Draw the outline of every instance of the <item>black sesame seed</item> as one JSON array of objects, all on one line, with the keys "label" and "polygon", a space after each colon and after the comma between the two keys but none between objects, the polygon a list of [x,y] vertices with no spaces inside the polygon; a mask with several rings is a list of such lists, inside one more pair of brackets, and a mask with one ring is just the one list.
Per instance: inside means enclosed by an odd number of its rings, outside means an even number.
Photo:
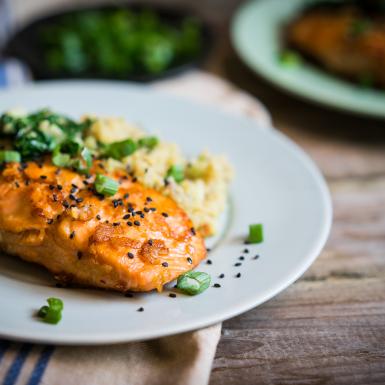
[{"label": "black sesame seed", "polygon": [[75,193],[77,190],[77,188],[72,187],[70,191],[71,193]]},{"label": "black sesame seed", "polygon": [[54,194],[52,196],[53,201],[56,202],[57,202],[58,198],[57,200],[57,196],[58,195]]},{"label": "black sesame seed", "polygon": [[40,178],[44,180],[48,178],[47,177],[46,175],[40,175]]},{"label": "black sesame seed", "polygon": [[135,177],[133,177],[132,180],[133,183],[137,182],[137,178]]},{"label": "black sesame seed", "polygon": [[116,208],[118,207],[119,203],[120,202],[116,199],[115,199],[111,202],[113,203],[113,207]]},{"label": "black sesame seed", "polygon": [[163,212],[162,213],[161,215],[164,217],[168,217],[169,215],[167,213]]},{"label": "black sesame seed", "polygon": [[237,267],[238,267],[242,265],[242,263],[238,262],[233,265]]},{"label": "black sesame seed", "polygon": [[79,203],[83,202],[83,198],[80,197],[76,199],[76,202]]},{"label": "black sesame seed", "polygon": [[140,226],[140,222],[136,220],[134,221],[134,225],[139,226]]},{"label": "black sesame seed", "polygon": [[154,212],[157,210],[155,207],[150,208],[151,211]]},{"label": "black sesame seed", "polygon": [[245,258],[244,256],[240,256],[238,259],[243,261]]},{"label": "black sesame seed", "polygon": [[222,287],[221,286],[220,284],[216,283],[213,285],[213,287],[218,288]]},{"label": "black sesame seed", "polygon": [[196,232],[193,226],[190,230],[193,236],[194,235],[195,237],[196,234]]},{"label": "black sesame seed", "polygon": [[206,264],[211,265],[212,263],[212,262],[209,258],[206,262]]},{"label": "black sesame seed", "polygon": [[55,188],[55,186],[51,184],[50,183],[49,188],[50,190],[54,190]]},{"label": "black sesame seed", "polygon": [[75,236],[75,231],[72,231],[69,236],[70,239],[73,239]]},{"label": "black sesame seed", "polygon": [[236,278],[240,278],[241,277],[241,273],[240,272],[235,275]]},{"label": "black sesame seed", "polygon": [[30,182],[30,181],[28,178],[25,182],[25,185],[28,186],[29,186]]},{"label": "black sesame seed", "polygon": [[87,180],[83,180],[83,184],[86,185],[90,184],[89,183]]},{"label": "black sesame seed", "polygon": [[20,186],[18,182],[16,180],[15,184],[16,188],[19,188]]},{"label": "black sesame seed", "polygon": [[146,201],[148,202],[152,202],[152,198],[150,197],[146,197]]},{"label": "black sesame seed", "polygon": [[190,264],[194,263],[193,262],[193,260],[189,257],[187,257],[187,262]]},{"label": "black sesame seed", "polygon": [[222,273],[217,277],[221,279],[225,277],[226,276]]},{"label": "black sesame seed", "polygon": [[247,248],[242,251],[245,253],[249,253],[249,248],[248,250]]},{"label": "black sesame seed", "polygon": [[101,220],[101,216],[99,215],[100,214],[96,215],[96,218],[97,220]]},{"label": "black sesame seed", "polygon": [[127,221],[127,225],[130,226],[134,225],[133,224],[131,221]]},{"label": "black sesame seed", "polygon": [[254,256],[253,259],[256,260],[260,257],[258,254]]},{"label": "black sesame seed", "polygon": [[124,221],[125,220],[130,218],[130,214],[127,214],[123,216]]},{"label": "black sesame seed", "polygon": [[171,293],[170,292],[169,297],[174,298],[176,298],[176,294],[175,293]]},{"label": "black sesame seed", "polygon": [[134,258],[134,254],[130,252],[128,252],[127,255],[130,259],[133,259]]},{"label": "black sesame seed", "polygon": [[63,189],[62,185],[59,184],[58,183],[57,188],[59,191]]},{"label": "black sesame seed", "polygon": [[80,259],[82,258],[83,254],[81,251],[78,251],[77,254],[77,258]]},{"label": "black sesame seed", "polygon": [[138,312],[142,312],[145,310],[143,309],[145,308],[141,307],[137,309]]},{"label": "black sesame seed", "polygon": [[142,219],[145,217],[144,213],[141,213],[140,216]]},{"label": "black sesame seed", "polygon": [[123,197],[125,199],[127,199],[129,196],[128,192],[127,194],[126,192]]},{"label": "black sesame seed", "polygon": [[206,251],[209,252],[212,250],[210,248],[206,248]]},{"label": "black sesame seed", "polygon": [[147,206],[146,208],[145,206],[144,211],[146,213],[150,212],[150,210]]},{"label": "black sesame seed", "polygon": [[167,262],[163,262],[162,265],[164,267],[168,267],[169,266]]},{"label": "black sesame seed", "polygon": [[113,226],[119,226],[120,224],[120,222],[115,222],[114,221]]},{"label": "black sesame seed", "polygon": [[78,186],[76,184],[72,183],[71,186],[76,189],[78,189]]},{"label": "black sesame seed", "polygon": [[69,204],[67,201],[63,201],[62,205],[66,208],[69,208],[70,205]]},{"label": "black sesame seed", "polygon": [[70,194],[69,197],[71,200],[76,200],[76,197],[72,194]]},{"label": "black sesame seed", "polygon": [[153,241],[154,240],[150,239],[149,238],[148,243],[151,247],[153,245]]}]

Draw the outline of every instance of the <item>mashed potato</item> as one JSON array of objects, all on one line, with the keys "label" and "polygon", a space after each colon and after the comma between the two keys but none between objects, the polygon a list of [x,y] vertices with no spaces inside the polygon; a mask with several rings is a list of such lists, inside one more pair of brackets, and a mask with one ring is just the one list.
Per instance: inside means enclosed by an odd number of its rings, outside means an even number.
[{"label": "mashed potato", "polygon": [[[145,186],[153,188],[175,200],[188,214],[199,232],[205,237],[215,234],[218,218],[225,208],[227,199],[228,186],[233,174],[232,168],[226,159],[221,156],[215,156],[206,151],[201,153],[195,160],[187,160],[177,145],[172,143],[160,142],[151,150],[144,148],[139,149],[131,155],[125,158],[120,162],[112,159],[108,160],[107,167],[125,167]],[[129,124],[122,119],[116,118],[93,118],[95,122],[91,125],[87,145],[92,146],[92,141],[96,140],[103,143],[109,143],[126,139],[139,139],[146,136],[145,132],[137,127]],[[175,165],[183,167],[185,176],[184,180],[178,183],[171,177],[167,177],[168,170]]]}]

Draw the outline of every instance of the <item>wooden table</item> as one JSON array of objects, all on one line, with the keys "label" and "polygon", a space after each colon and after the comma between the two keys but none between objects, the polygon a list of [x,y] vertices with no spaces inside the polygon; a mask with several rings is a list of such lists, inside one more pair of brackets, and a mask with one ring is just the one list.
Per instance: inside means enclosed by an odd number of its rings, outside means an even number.
[{"label": "wooden table", "polygon": [[271,112],[275,126],[303,147],[318,164],[327,180],[332,194],[334,210],[334,220],[331,235],[323,252],[302,278],[278,296],[264,304],[223,324],[222,335],[214,362],[210,385],[235,384],[385,384],[385,122],[351,116],[312,105],[282,93],[253,74],[237,59],[229,44],[225,19],[217,25],[221,39],[206,67],[259,98]]}]

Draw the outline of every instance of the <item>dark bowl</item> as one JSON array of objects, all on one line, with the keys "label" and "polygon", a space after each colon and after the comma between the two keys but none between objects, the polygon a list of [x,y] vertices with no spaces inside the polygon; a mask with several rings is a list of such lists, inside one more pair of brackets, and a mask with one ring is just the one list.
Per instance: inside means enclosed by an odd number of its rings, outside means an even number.
[{"label": "dark bowl", "polygon": [[[183,9],[172,9],[155,5],[127,4],[121,4],[117,6],[100,6],[76,8],[70,8],[58,11],[53,14],[48,15],[38,18],[14,33],[5,45],[2,54],[5,58],[17,58],[26,64],[29,68],[34,79],[38,80],[59,79],[103,79],[126,80],[141,82],[147,82],[175,75],[194,67],[201,65],[207,57],[212,46],[213,36],[212,31],[206,22],[196,15]],[[117,10],[119,9],[128,9],[133,11],[150,10],[158,15],[161,20],[172,25],[177,25],[180,20],[187,17],[193,17],[200,21],[202,34],[202,43],[200,52],[193,58],[171,66],[165,70],[157,74],[139,73],[128,73],[124,76],[104,75],[88,71],[77,74],[61,71],[51,71],[47,66],[44,60],[44,50],[38,35],[38,31],[44,26],[54,24],[64,16],[88,12],[89,11]]]}]

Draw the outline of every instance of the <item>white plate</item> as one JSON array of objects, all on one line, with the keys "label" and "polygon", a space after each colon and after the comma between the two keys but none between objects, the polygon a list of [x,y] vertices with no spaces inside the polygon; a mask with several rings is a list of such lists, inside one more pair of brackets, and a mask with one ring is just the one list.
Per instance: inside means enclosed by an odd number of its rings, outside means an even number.
[{"label": "white plate", "polygon": [[[148,339],[200,328],[240,314],[271,298],[298,278],[314,260],[325,243],[331,225],[331,206],[329,194],[322,176],[309,158],[294,144],[280,133],[259,129],[252,120],[228,115],[207,107],[198,105],[156,92],[149,88],[117,83],[99,82],[54,82],[0,93],[0,111],[16,106],[34,109],[48,106],[53,109],[76,117],[86,112],[94,112],[101,115],[123,116],[130,121],[138,122],[150,131],[159,134],[165,140],[177,142],[188,155],[195,155],[205,147],[215,153],[225,153],[236,168],[236,176],[231,189],[229,208],[221,236],[210,243],[215,245],[209,256],[213,264],[202,263],[197,269],[212,274],[213,283],[221,283],[221,288],[210,287],[204,294],[193,297],[178,295],[175,299],[168,297],[169,292],[144,294],[136,294],[134,298],[127,298],[120,294],[94,290],[55,288],[51,277],[42,269],[9,257],[0,257],[0,336],[12,339],[65,344],[96,344]],[[65,306],[62,322],[55,326],[40,322],[32,316],[50,295],[63,298]],[[245,247],[243,243],[250,223],[264,223],[265,240],[262,244],[249,246],[250,254],[241,253]],[[234,266],[240,255],[246,256],[241,267]],[[216,278],[221,273],[226,274],[224,279]],[[251,259],[256,254],[261,255],[258,260]],[[135,311],[143,305],[144,312]],[[234,278],[239,271],[242,278]]]}]

